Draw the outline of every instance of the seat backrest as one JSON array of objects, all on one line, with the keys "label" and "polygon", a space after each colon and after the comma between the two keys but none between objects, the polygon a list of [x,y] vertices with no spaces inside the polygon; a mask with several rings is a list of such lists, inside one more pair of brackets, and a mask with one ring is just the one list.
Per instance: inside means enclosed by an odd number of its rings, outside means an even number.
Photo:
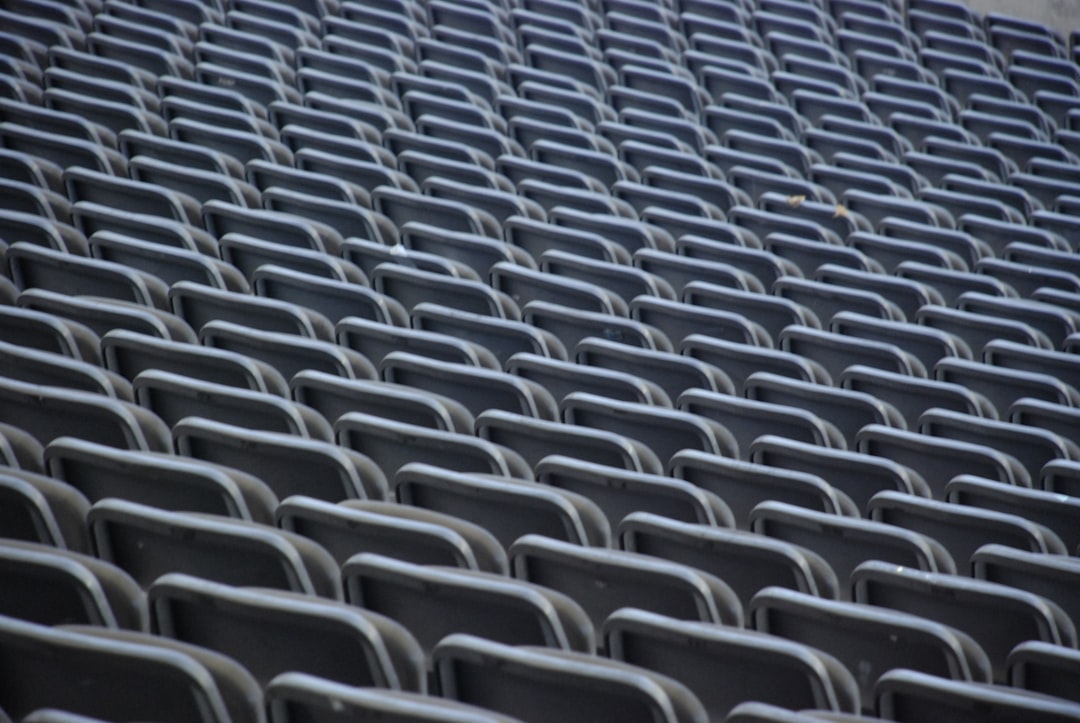
[{"label": "seat backrest", "polygon": [[918,715],[947,717],[951,720],[970,722],[980,721],[1033,720],[1064,721],[1074,715],[1074,705],[1049,696],[1043,696],[1004,686],[989,686],[946,679],[909,670],[893,670],[881,677],[875,691],[875,707],[883,715],[894,717],[899,710],[918,711]]},{"label": "seat backrest", "polygon": [[944,499],[945,485],[956,475],[973,474],[1011,484],[1030,486],[1030,479],[1027,472],[1015,457],[990,446],[936,437],[874,424],[863,428],[857,435],[857,448],[859,452],[889,459],[915,470],[929,484],[933,498]]},{"label": "seat backrest", "polygon": [[772,466],[717,456],[692,450],[682,450],[671,458],[669,466],[671,475],[715,494],[722,499],[732,512],[736,527],[743,530],[748,529],[750,513],[757,504],[769,500],[782,501],[832,514],[859,516],[860,511],[850,497],[816,473],[778,466]]},{"label": "seat backrest", "polygon": [[305,720],[337,721],[359,723],[381,720],[408,720],[417,723],[450,723],[464,716],[470,716],[479,723],[511,723],[515,720],[492,711],[446,699],[423,694],[376,688],[360,688],[331,681],[307,674],[289,672],[276,676],[266,688],[265,693],[270,723],[298,723]]},{"label": "seat backrest", "polygon": [[372,614],[342,602],[289,593],[238,587],[172,572],[157,579],[148,590],[151,630],[158,635],[214,650],[241,662],[263,687],[277,674],[288,671],[306,672],[343,683],[423,692],[425,688],[421,648],[407,631],[381,615]]},{"label": "seat backrest", "polygon": [[714,494],[692,484],[661,475],[638,472],[585,461],[564,456],[560,454],[549,455],[534,466],[538,482],[583,495],[598,504],[607,517],[613,531],[626,516],[637,510],[645,510],[672,519],[714,527],[734,527],[735,520],[726,503]]},{"label": "seat backrest", "polygon": [[439,361],[403,352],[392,352],[384,357],[380,365],[382,376],[386,381],[416,388],[455,399],[476,415],[488,409],[495,408],[555,422],[558,416],[556,403],[548,391],[536,383],[509,373]]},{"label": "seat backrest", "polygon": [[[0,703],[6,711],[20,718],[40,708],[59,708],[103,719],[151,717],[179,722],[222,723],[233,719],[222,694],[207,668],[189,655],[155,646],[146,641],[136,642],[57,627],[49,627],[4,617],[0,621],[0,649],[5,660],[4,684],[0,691]],[[247,714],[249,722],[262,720],[249,701]],[[73,680],[84,680],[86,685],[72,685]]]},{"label": "seat backrest", "polygon": [[161,419],[144,408],[96,393],[31,384],[4,378],[0,380],[0,419],[17,420],[20,427],[32,435],[43,445],[60,436],[71,436],[125,449],[138,449],[150,451],[170,451],[168,428]]},{"label": "seat backrest", "polygon": [[829,564],[819,555],[808,548],[744,531],[705,526],[666,519],[646,511],[639,511],[627,516],[618,527],[618,542],[621,549],[677,562],[709,573],[725,581],[738,596],[746,613],[753,595],[766,587],[777,586],[800,591],[827,599],[838,599],[838,581]]},{"label": "seat backrest", "polygon": [[623,721],[656,721],[664,723],[702,723],[708,719],[704,707],[686,687],[665,676],[595,656],[500,644],[467,635],[452,635],[436,646],[432,659],[441,696],[482,707],[512,716],[530,717],[538,723],[561,721],[576,723],[611,716]]},{"label": "seat backrest", "polygon": [[825,600],[803,593],[773,587],[760,591],[751,602],[751,619],[755,630],[811,646],[835,657],[849,670],[858,670],[859,693],[864,715],[874,711],[874,685],[883,674],[897,667],[924,672],[947,679],[988,683],[992,680],[988,656],[971,637],[957,629],[910,614],[847,602]]},{"label": "seat backrest", "polygon": [[618,610],[609,617],[604,626],[605,646],[612,658],[667,675],[687,685],[706,707],[712,720],[724,719],[737,704],[747,699],[798,709],[811,709],[855,714],[861,711],[858,687],[851,673],[836,659],[811,647],[759,633],[678,620],[638,610]]},{"label": "seat backrest", "polygon": [[897,568],[882,562],[867,562],[853,572],[851,579],[854,597],[857,602],[904,611],[954,627],[967,633],[984,649],[990,660],[994,682],[1005,683],[1007,674],[1007,656],[1016,645],[1027,640],[1038,640],[1075,648],[1076,630],[1072,622],[1056,604],[1031,593],[1016,590],[1008,586],[964,577]]},{"label": "seat backrest", "polygon": [[340,599],[341,591],[337,565],[327,552],[307,539],[266,525],[195,513],[170,512],[116,499],[107,499],[96,503],[87,515],[97,556],[122,568],[145,589],[166,572],[182,572],[218,582],[275,588]]},{"label": "seat backrest", "polygon": [[584,547],[530,533],[511,545],[509,556],[512,576],[563,592],[580,604],[598,629],[612,612],[622,607],[634,607],[671,616],[678,619],[717,623],[740,627],[742,623],[742,604],[731,588],[718,578],[683,564],[624,551]]},{"label": "seat backrest", "polygon": [[415,635],[430,665],[431,653],[440,640],[453,633],[470,633],[509,644],[541,646],[585,652],[593,652],[595,636],[592,624],[579,606],[563,594],[498,574],[414,564],[370,553],[361,553],[348,558],[342,569],[347,598],[351,604],[396,620]]},{"label": "seat backrest", "polygon": [[361,552],[369,552],[420,564],[439,565],[506,573],[507,561],[504,549],[491,533],[482,527],[454,516],[391,502],[368,500],[344,500],[337,504],[301,495],[295,495],[279,504],[276,516],[278,527],[308,537],[327,549],[341,566],[351,555]]},{"label": "seat backrest", "polygon": [[231,425],[204,418],[190,417],[174,425],[173,434],[177,451],[182,455],[246,471],[265,482],[281,500],[295,493],[332,501],[354,498],[386,499],[387,479],[372,460],[360,454],[325,441],[300,437],[293,434],[272,432]]},{"label": "seat backrest", "polygon": [[482,475],[453,472],[426,464],[410,463],[402,467],[395,476],[394,487],[398,501],[410,505],[457,516],[485,527],[507,548],[522,535],[534,533],[580,545],[610,546],[611,530],[606,518],[598,507],[586,498],[575,493],[507,478],[501,479]]},{"label": "seat backrest", "polygon": [[89,556],[47,545],[5,539],[0,546],[0,565],[6,580],[11,581],[0,593],[0,611],[3,615],[44,625],[77,624],[97,625],[102,627],[141,630],[146,627],[147,616],[145,595],[135,582],[119,568]]},{"label": "seat backrest", "polygon": [[[852,570],[865,560],[881,560],[919,570],[954,573],[957,568],[948,551],[941,544],[924,534],[876,521],[836,516],[809,510],[778,502],[763,502],[751,514],[751,531],[812,549],[827,561],[841,581],[849,578]],[[843,583],[839,589],[840,599],[850,600],[850,590]]]},{"label": "seat backrest", "polygon": [[466,434],[453,433],[386,419],[358,412],[350,412],[341,416],[334,425],[338,444],[367,456],[381,471],[386,478],[392,479],[401,467],[411,462],[420,462],[439,465],[449,470],[532,479],[532,472],[525,460],[512,450]]}]

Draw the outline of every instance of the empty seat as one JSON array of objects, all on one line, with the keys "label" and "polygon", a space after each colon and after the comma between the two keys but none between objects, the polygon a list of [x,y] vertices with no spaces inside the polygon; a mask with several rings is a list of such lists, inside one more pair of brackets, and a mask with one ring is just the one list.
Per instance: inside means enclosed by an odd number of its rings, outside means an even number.
[{"label": "empty seat", "polygon": [[845,389],[783,376],[768,372],[754,372],[744,382],[744,395],[750,399],[800,407],[833,424],[843,435],[849,447],[854,448],[857,433],[866,425],[877,423],[905,429],[906,423],[902,415],[892,404],[869,395]]},{"label": "empty seat", "polygon": [[709,527],[664,518],[644,510],[627,516],[619,527],[619,545],[621,549],[681,563],[712,574],[726,582],[738,596],[746,611],[752,596],[769,585],[783,587],[830,599],[837,599],[838,589],[835,574],[823,558],[807,548],[744,531]]},{"label": "empty seat", "polygon": [[1025,719],[1065,720],[1075,714],[1075,707],[1048,696],[1038,696],[1004,686],[990,686],[945,679],[936,675],[929,675],[910,670],[893,670],[882,676],[876,689],[876,708],[885,715],[904,721],[903,711],[918,710],[920,714],[945,716],[958,721]]},{"label": "empty seat", "polygon": [[38,473],[19,469],[8,469],[0,478],[0,495],[4,502],[3,515],[0,519],[0,528],[5,538],[43,544],[88,554],[90,548],[85,519],[90,505],[84,496],[69,486]]},{"label": "empty seat", "polygon": [[832,383],[828,373],[818,362],[784,351],[718,340],[702,335],[693,334],[684,339],[681,348],[683,354],[714,365],[728,375],[740,395],[744,392],[746,383],[752,375],[758,372],[765,372],[809,382]]},{"label": "empty seat", "polygon": [[530,484],[515,484],[513,479],[500,480],[475,474],[455,472],[420,463],[405,465],[395,477],[395,492],[398,500],[406,504],[457,516],[484,526],[507,548],[520,536],[532,533],[541,534],[577,545],[594,545],[605,547],[610,544],[610,529],[602,511],[593,503],[580,495],[549,487]]},{"label": "empty seat", "polygon": [[890,491],[884,491],[875,496],[868,505],[868,511],[872,519],[884,522],[927,535],[946,547],[955,560],[969,560],[976,549],[982,544],[997,543],[1039,552],[1061,554],[1066,549],[1056,534],[1042,525],[1028,520],[1015,513],[1000,512],[968,506],[961,506],[938,500],[915,499]]},{"label": "empty seat", "polygon": [[301,673],[284,673],[271,680],[265,691],[270,720],[274,723],[293,723],[308,715],[323,718],[348,716],[347,720],[362,721],[375,718],[392,719],[403,718],[434,723],[452,721],[456,716],[467,715],[485,723],[511,723],[511,719],[494,712],[443,698],[434,698],[424,694],[374,688],[360,688]]},{"label": "empty seat", "polygon": [[589,282],[559,277],[501,261],[490,269],[491,286],[496,290],[506,294],[520,306],[537,299],[590,311],[627,316],[628,312],[626,304],[621,297],[612,294],[605,289]]},{"label": "empty seat", "polygon": [[958,680],[988,683],[991,679],[990,664],[987,655],[971,637],[957,629],[913,615],[854,603],[826,600],[802,593],[778,588],[766,588],[751,601],[751,617],[754,629],[811,646],[835,657],[850,670],[859,670],[858,682],[863,713],[873,712],[873,688],[881,676],[898,667]]},{"label": "empty seat", "polygon": [[1001,368],[966,360],[954,359],[943,359],[935,366],[935,377],[944,381],[958,383],[983,394],[994,403],[1000,417],[1006,417],[1008,408],[1020,398],[1028,397],[1066,406],[1078,406],[1076,389],[1058,378],[1042,372],[1031,372]]},{"label": "empty seat", "polygon": [[847,369],[856,364],[869,366],[915,377],[926,377],[926,370],[919,359],[895,344],[853,337],[808,327],[790,326],[781,331],[779,343],[781,349],[816,361],[824,367],[832,379],[839,380]]},{"label": "empty seat", "polygon": [[659,613],[678,619],[723,624],[740,627],[742,622],[742,605],[729,586],[718,578],[682,564],[661,560],[630,552],[583,547],[537,535],[526,535],[509,549],[513,577],[555,589],[568,595],[581,605],[595,625],[599,626],[618,608],[633,607]]},{"label": "empty seat", "polygon": [[1075,651],[1064,647],[1038,641],[1029,641],[1020,644],[1011,652],[1008,659],[1009,673],[1009,684],[1013,687],[1075,701],[1076,697],[1071,686],[1076,672],[1077,655]]},{"label": "empty seat", "polygon": [[150,275],[168,284],[180,281],[190,281],[218,288],[234,291],[247,291],[249,287],[246,279],[230,264],[189,249],[175,248],[110,231],[98,231],[91,236],[90,251],[93,256],[104,261],[122,264],[138,272]]},{"label": "empty seat", "polygon": [[701,306],[649,296],[641,296],[632,300],[630,304],[632,317],[645,324],[660,329],[675,346],[679,346],[686,337],[696,333],[703,333],[724,340],[768,347],[772,346],[773,340],[765,329],[758,323],[736,311]]},{"label": "empty seat", "polygon": [[201,417],[228,424],[259,430],[291,434],[304,438],[329,441],[333,438],[330,424],[312,409],[277,396],[195,379],[177,374],[150,369],[139,374],[133,383],[136,398],[141,406],[157,415],[171,427],[187,417]]},{"label": "empty seat", "polygon": [[[751,514],[751,531],[812,549],[822,556],[832,567],[839,580],[845,580],[858,565],[867,560],[882,560],[891,564],[908,566],[914,569],[953,573],[956,569],[954,561],[947,550],[937,541],[922,533],[876,521],[837,516],[777,502],[763,502]],[[839,591],[840,599],[850,599],[850,590],[842,586]]]},{"label": "empty seat", "polygon": [[620,402],[577,391],[566,397],[561,406],[564,421],[571,424],[599,428],[642,441],[652,449],[659,459],[668,460],[677,452],[684,449],[692,449],[730,457],[738,457],[737,441],[726,427],[699,415],[637,403]]},{"label": "empty seat", "polygon": [[244,588],[171,572],[156,580],[147,591],[151,612],[150,627],[157,635],[213,650],[242,663],[262,687],[277,675],[287,671],[304,672],[347,684],[422,692],[425,688],[422,652],[409,632],[386,618],[337,601],[275,591]]},{"label": "empty seat", "polygon": [[675,400],[687,389],[696,388],[725,393],[734,393],[734,384],[719,368],[705,362],[668,351],[636,348],[601,335],[583,338],[577,346],[576,358],[578,363],[635,374],[658,385],[671,400]]},{"label": "empty seat", "polygon": [[59,438],[46,447],[45,462],[51,476],[68,484],[80,492],[92,503],[105,498],[117,498],[170,510],[208,513],[265,523],[271,523],[278,499],[262,481],[245,472],[167,454],[122,450],[72,438]]},{"label": "empty seat", "polygon": [[370,553],[359,553],[344,563],[342,571],[348,601],[353,605],[397,621],[415,636],[430,666],[432,651],[443,638],[453,633],[466,633],[507,644],[544,646],[556,649],[591,652],[594,646],[594,628],[581,608],[564,594],[532,584],[492,573],[414,564]]},{"label": "empty seat", "polygon": [[624,720],[653,720],[668,723],[687,723],[707,720],[704,707],[686,687],[665,676],[599,657],[528,647],[507,646],[466,635],[453,635],[442,641],[434,650],[433,661],[438,686],[444,697],[482,707],[511,716],[531,716],[539,723],[554,721],[585,721],[616,712]]},{"label": "empty seat", "polygon": [[1059,606],[1038,596],[994,583],[951,575],[913,570],[901,570],[881,562],[870,562],[863,565],[851,576],[855,599],[860,602],[912,613],[954,627],[971,635],[987,654],[991,664],[994,681],[1001,683],[1006,681],[1006,657],[1016,645],[1027,640],[1040,640],[1070,647],[1075,647],[1076,630]]},{"label": "empty seat", "polygon": [[310,370],[336,375],[346,379],[378,379],[378,373],[374,365],[360,354],[328,341],[304,339],[296,335],[258,330],[232,323],[211,321],[201,329],[201,341],[206,346],[235,352],[266,363],[278,371],[283,378],[290,379],[301,371]]},{"label": "empty seat", "polygon": [[618,343],[647,350],[668,351],[673,347],[664,333],[655,327],[638,321],[596,312],[585,312],[560,305],[541,301],[528,303],[523,311],[523,321],[556,337],[566,349],[573,349],[583,340],[589,337],[613,338]]},{"label": "empty seat", "polygon": [[0,380],[0,421],[15,424],[30,434],[43,445],[60,436],[70,436],[125,449],[138,449],[150,451],[169,451],[171,447],[167,428],[160,418],[134,404],[107,397],[96,393],[32,384],[5,378]]},{"label": "empty seat", "polygon": [[321,314],[292,303],[210,288],[187,282],[176,282],[168,292],[174,312],[198,330],[211,321],[230,321],[241,325],[263,330],[294,334],[303,337],[326,341],[333,339],[333,324]]},{"label": "empty seat", "polygon": [[[1038,527],[1044,527],[1060,537],[1066,551],[1076,550],[1078,541],[1072,521],[1076,513],[1076,503],[1071,498],[1053,493],[1048,490],[995,485],[992,481],[964,474],[950,482],[946,489],[946,501],[972,506],[979,509],[1020,516]],[[1046,535],[1040,530],[1048,550],[1055,544],[1050,536]]]},{"label": "empty seat", "polygon": [[0,358],[3,362],[5,377],[34,384],[68,388],[101,394],[107,397],[128,402],[133,401],[129,384],[122,378],[91,363],[73,359],[65,355],[35,349],[0,341]]},{"label": "empty seat", "polygon": [[477,433],[479,437],[502,447],[514,450],[531,467],[538,469],[542,460],[553,454],[565,455],[580,461],[607,465],[635,472],[660,474],[664,467],[653,451],[642,442],[610,431],[570,425],[492,409],[484,412],[477,418]]},{"label": "empty seat", "polygon": [[1023,428],[1014,423],[981,418],[973,420],[968,413],[943,410],[931,410],[924,413],[919,423],[919,428],[924,434],[991,446],[1006,454],[1012,455],[1027,472],[1029,479],[1036,480],[1044,464],[1054,459],[1080,459],[1080,450],[1072,442],[1049,431],[1037,428]]},{"label": "empty seat", "polygon": [[13,281],[20,290],[33,288],[78,296],[92,296],[129,302],[157,309],[167,309],[167,288],[164,282],[154,276],[117,263],[82,257],[22,242],[17,242],[7,249],[6,258]]},{"label": "empty seat", "polygon": [[556,402],[546,390],[532,382],[504,372],[449,363],[401,352],[392,352],[385,356],[380,366],[383,378],[387,381],[426,390],[458,400],[476,416],[490,407],[553,421],[557,418]]},{"label": "empty seat", "polygon": [[722,500],[701,488],[662,476],[577,460],[560,453],[546,457],[535,466],[537,480],[541,483],[581,494],[597,503],[605,513],[613,530],[628,515],[637,510],[645,510],[674,519],[710,526],[731,527],[734,523],[733,515]]},{"label": "empty seat", "polygon": [[357,412],[350,412],[340,417],[335,424],[337,440],[340,445],[365,455],[372,460],[385,476],[392,479],[402,466],[411,462],[437,464],[448,470],[510,476],[528,479],[532,476],[530,467],[516,452],[469,435],[447,432],[394,421]]},{"label": "empty seat", "polygon": [[[452,336],[484,350],[482,363],[476,365],[491,368],[501,368],[513,354],[521,352],[535,353],[555,359],[566,359],[566,346],[550,332],[535,327],[527,323],[467,312],[423,301],[414,308],[411,314],[414,326],[419,330]],[[444,352],[433,356],[444,358],[448,355]],[[494,367],[488,360],[496,361]]]},{"label": "empty seat", "polygon": [[[375,364],[379,364],[386,355],[394,351],[403,351],[434,358],[493,369],[501,369],[501,364],[488,348],[472,341],[440,332],[392,326],[358,317],[346,317],[337,324],[337,335],[339,343],[362,354]],[[489,319],[479,316],[475,319]]]},{"label": "empty seat", "polygon": [[301,495],[295,495],[281,502],[276,513],[278,527],[311,539],[326,549],[341,566],[356,553],[368,552],[425,565],[441,565],[506,574],[507,560],[504,549],[491,533],[479,526],[456,517],[417,507],[382,501],[344,501],[337,504]]},{"label": "empty seat", "polygon": [[386,499],[388,491],[387,479],[371,459],[353,451],[330,443],[289,434],[263,431],[229,425],[202,418],[187,418],[174,425],[173,432],[177,451],[182,455],[244,470],[264,481],[280,499],[297,494],[335,502],[351,498]]},{"label": "empty seat", "polygon": [[146,628],[147,611],[144,593],[132,579],[118,568],[90,556],[47,545],[5,539],[0,545],[0,564],[9,583],[0,595],[0,608],[5,616],[45,625],[78,624],[137,630]]},{"label": "empty seat", "polygon": [[746,700],[762,701],[793,709],[808,708],[854,714],[861,710],[858,687],[850,672],[836,659],[811,647],[750,631],[739,631],[685,621],[636,610],[621,610],[613,614],[604,625],[605,646],[612,657],[671,677],[687,685],[702,702],[714,720],[722,719],[739,703]]},{"label": "empty seat", "polygon": [[891,404],[903,415],[909,429],[917,429],[921,415],[929,409],[941,409],[989,419],[997,419],[997,410],[983,395],[958,384],[910,376],[859,365],[855,365],[845,370],[841,380],[843,388],[871,395]]},{"label": "empty seat", "polygon": [[206,579],[234,584],[267,587],[338,599],[342,596],[337,566],[330,554],[305,538],[264,525],[221,517],[164,511],[130,502],[112,499],[99,501],[87,515],[96,555],[124,569],[145,589],[166,572],[182,572]]},{"label": "empty seat", "polygon": [[750,513],[759,503],[770,500],[781,501],[831,514],[859,517],[861,513],[849,496],[833,486],[822,477],[814,473],[719,457],[691,450],[684,450],[673,457],[670,463],[671,474],[678,479],[685,480],[720,497],[731,510],[737,528],[743,530],[749,529]]},{"label": "empty seat", "polygon": [[287,381],[274,369],[267,364],[230,351],[212,349],[194,344],[169,340],[121,329],[115,329],[105,334],[101,342],[105,367],[129,380],[133,380],[139,373],[148,369],[157,369],[215,382],[283,396],[288,394]]},{"label": "empty seat", "polygon": [[471,432],[474,422],[473,415],[461,404],[445,396],[400,385],[368,379],[351,379],[308,368],[294,375],[291,383],[292,397],[302,404],[310,406],[332,422],[347,412],[360,410],[391,419],[449,431]]},{"label": "empty seat", "polygon": [[[60,708],[97,718],[137,718],[165,716],[167,720],[208,722],[232,720],[253,723],[263,718],[255,702],[260,689],[242,667],[227,658],[194,648],[163,645],[144,633],[127,635],[92,627],[54,628],[4,617],[0,624],[4,654],[20,660],[5,677],[7,682],[0,704],[20,719],[41,708]],[[87,680],[87,686],[71,686],[72,679]]]},{"label": "empty seat", "polygon": [[631,373],[587,366],[554,359],[540,355],[524,352],[513,355],[506,363],[506,371],[539,384],[548,390],[556,401],[560,402],[572,392],[582,391],[624,401],[656,404],[660,406],[672,406],[665,392],[655,384]]},{"label": "empty seat", "polygon": [[715,421],[730,431],[744,459],[748,458],[753,442],[760,436],[770,434],[811,444],[846,449],[845,439],[836,427],[805,410],[696,389],[691,389],[684,392],[677,400],[677,405],[680,409]]},{"label": "empty seat", "polygon": [[102,336],[117,327],[161,338],[194,343],[198,339],[188,324],[173,314],[141,305],[96,297],[77,297],[40,289],[30,289],[19,294],[16,302],[24,311],[43,312],[56,318],[75,323],[79,327],[89,332],[91,336]]},{"label": "empty seat", "polygon": [[887,458],[909,467],[924,477],[936,499],[944,499],[944,486],[957,474],[971,473],[1008,484],[1031,485],[1028,473],[1013,456],[986,445],[943,439],[877,425],[870,425],[859,432],[857,449],[863,453]]}]

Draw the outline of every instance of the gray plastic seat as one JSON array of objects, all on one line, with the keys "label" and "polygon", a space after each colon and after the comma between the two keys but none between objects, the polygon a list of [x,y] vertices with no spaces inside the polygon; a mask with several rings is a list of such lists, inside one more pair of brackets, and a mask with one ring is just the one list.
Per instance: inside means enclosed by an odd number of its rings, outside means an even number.
[{"label": "gray plastic seat", "polygon": [[425,688],[422,653],[415,639],[403,628],[384,617],[338,601],[275,590],[244,588],[179,573],[168,573],[154,581],[147,592],[151,612],[150,627],[157,635],[213,650],[240,662],[263,687],[280,673],[288,671],[304,672],[348,684],[423,692]]},{"label": "gray plastic seat", "polygon": [[957,721],[1010,720],[1069,720],[1075,716],[1075,706],[1063,703],[1057,698],[1039,695],[1004,686],[990,686],[944,679],[935,675],[928,675],[908,670],[893,670],[881,677],[875,691],[876,708],[885,715],[904,721],[904,714],[898,711],[914,708],[927,715],[943,715]]},{"label": "gray plastic seat", "polygon": [[234,426],[202,418],[189,417],[174,425],[173,434],[177,451],[182,455],[244,470],[265,482],[281,500],[297,493],[334,502],[351,498],[385,500],[388,493],[387,479],[370,458],[334,444],[289,434],[263,431]]},{"label": "gray plastic seat", "polygon": [[439,465],[448,470],[531,479],[532,473],[527,463],[516,452],[469,435],[436,430],[356,412],[350,412],[340,417],[335,424],[336,437],[339,445],[362,454],[372,460],[385,477],[392,479],[403,466],[412,462],[420,462]]},{"label": "gray plastic seat", "polygon": [[704,707],[686,687],[664,676],[595,656],[533,648],[508,646],[465,635],[452,635],[436,646],[433,657],[436,679],[444,697],[482,707],[512,716],[536,716],[537,723],[588,721],[617,710],[621,719],[660,721],[664,723],[701,723],[707,719]]},{"label": "gray plastic seat", "polygon": [[290,672],[276,676],[265,688],[270,723],[294,723],[312,716],[322,720],[348,721],[355,723],[378,720],[409,721],[431,723],[449,723],[469,715],[479,723],[512,723],[513,719],[491,711],[442,698],[436,699],[424,694],[374,688],[360,688],[330,681],[311,675]]},{"label": "gray plastic seat", "polygon": [[166,572],[182,572],[206,579],[240,585],[250,585],[287,590],[340,600],[341,588],[337,565],[327,552],[305,538],[265,525],[209,515],[165,511],[121,500],[111,499],[97,502],[87,516],[96,555],[121,567],[145,589]]},{"label": "gray plastic seat", "polygon": [[725,581],[738,596],[747,612],[753,595],[768,586],[779,586],[830,599],[837,599],[838,582],[831,568],[822,557],[808,548],[740,530],[710,527],[665,518],[646,511],[639,511],[626,516],[617,531],[620,549],[681,563],[712,574]]},{"label": "gray plastic seat", "polygon": [[564,455],[586,463],[595,463],[641,473],[660,474],[664,467],[652,450],[637,440],[606,430],[571,425],[490,409],[478,415],[476,432],[480,438],[512,450],[522,458],[526,464],[537,470],[544,459],[553,454]]},{"label": "gray plastic seat", "polygon": [[508,565],[504,548],[486,529],[457,517],[417,507],[382,501],[356,500],[333,503],[301,495],[295,495],[279,503],[276,516],[280,528],[309,538],[326,549],[341,566],[356,553],[369,552],[419,564],[448,566],[506,574]]},{"label": "gray plastic seat", "polygon": [[990,683],[990,663],[986,654],[970,636],[956,629],[912,615],[855,603],[825,600],[806,594],[774,587],[763,590],[752,600],[750,615],[754,629],[808,645],[836,657],[847,668],[861,671],[858,681],[863,713],[873,713],[873,692],[876,681],[897,667],[925,672],[951,679]]},{"label": "gray plastic seat", "polygon": [[243,471],[168,454],[118,449],[73,438],[59,438],[48,445],[43,456],[50,475],[79,491],[92,503],[105,498],[117,498],[170,510],[208,513],[265,523],[272,522],[277,498],[262,481]]},{"label": "gray plastic seat", "polygon": [[672,619],[661,615],[632,610],[620,610],[609,617],[604,626],[606,646],[613,658],[667,675],[686,684],[700,699],[713,719],[723,719],[740,701],[755,700],[777,704],[794,709],[805,708],[854,714],[861,709],[857,685],[851,674],[838,660],[811,647],[750,631],[739,631]]},{"label": "gray plastic seat", "polygon": [[[595,625],[601,626],[610,614],[623,607],[633,607],[670,616],[674,618],[742,627],[742,605],[729,586],[718,578],[685,565],[620,550],[588,548],[531,534],[516,541],[509,550],[513,577],[558,590],[570,596],[583,608]],[[597,586],[597,580],[605,583]]]},{"label": "gray plastic seat", "polygon": [[1076,630],[1059,606],[1038,596],[998,584],[951,575],[913,570],[900,570],[881,562],[870,562],[863,565],[852,574],[855,600],[863,603],[909,612],[966,631],[985,650],[990,660],[995,682],[1002,683],[1006,680],[1006,657],[1018,643],[1034,639],[1071,647],[1075,646]]},{"label": "gray plastic seat", "polygon": [[5,616],[44,625],[79,624],[115,629],[143,630],[146,626],[147,616],[145,595],[135,582],[119,568],[87,555],[43,544],[6,539],[0,546],[0,560],[5,576],[11,582],[0,596],[0,608]]},{"label": "gray plastic seat", "polygon": [[546,486],[531,484],[505,477],[456,472],[422,463],[407,463],[396,473],[394,487],[397,498],[401,503],[456,516],[487,528],[507,550],[515,540],[525,534],[540,534],[575,545],[608,547],[611,537],[609,525],[603,513],[593,502],[578,494]]},{"label": "gray plastic seat", "polygon": [[782,376],[769,372],[754,372],[747,377],[743,384],[744,394],[748,399],[800,407],[833,424],[843,434],[848,446],[853,449],[857,433],[868,424],[883,424],[903,429],[907,427],[904,418],[892,404],[869,395],[796,378]]},{"label": "gray plastic seat", "polygon": [[[259,687],[243,668],[229,659],[194,648],[163,644],[147,634],[125,634],[87,626],[51,627],[5,618],[0,623],[5,654],[18,656],[21,663],[10,672],[0,705],[21,719],[42,708],[59,707],[85,715],[109,719],[165,716],[165,720],[213,723],[231,720],[258,723],[265,718],[253,700],[259,696]],[[92,681],[85,687],[70,685],[74,677]]]},{"label": "gray plastic seat", "polygon": [[348,601],[355,606],[393,619],[410,631],[419,643],[429,667],[433,650],[448,634],[465,633],[508,644],[540,646],[591,653],[595,644],[592,624],[578,605],[562,593],[489,572],[414,564],[370,553],[361,553],[348,558],[342,572]]},{"label": "gray plastic seat", "polygon": [[330,424],[312,409],[278,396],[200,380],[173,373],[149,369],[139,374],[132,383],[139,405],[157,415],[171,427],[188,417],[201,417],[228,424],[259,430],[291,434],[303,438],[327,441],[333,439]]}]

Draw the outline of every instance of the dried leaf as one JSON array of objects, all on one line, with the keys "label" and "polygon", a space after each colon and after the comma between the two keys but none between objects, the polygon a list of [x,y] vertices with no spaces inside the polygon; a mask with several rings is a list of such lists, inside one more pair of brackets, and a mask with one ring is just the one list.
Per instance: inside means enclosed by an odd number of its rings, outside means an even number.
[{"label": "dried leaf", "polygon": [[834,212],[834,218],[848,218],[848,210],[845,205],[841,204],[836,204]]},{"label": "dried leaf", "polygon": [[800,206],[806,199],[806,195],[789,195],[786,200],[789,206],[796,208]]}]

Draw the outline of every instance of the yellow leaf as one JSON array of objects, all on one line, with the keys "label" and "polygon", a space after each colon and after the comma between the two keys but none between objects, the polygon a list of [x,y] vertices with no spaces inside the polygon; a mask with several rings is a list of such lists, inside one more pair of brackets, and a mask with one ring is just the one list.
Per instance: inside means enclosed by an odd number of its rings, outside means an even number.
[{"label": "yellow leaf", "polygon": [[842,204],[836,204],[834,214],[834,218],[846,218],[848,215],[848,209]]},{"label": "yellow leaf", "polygon": [[786,200],[789,206],[796,208],[800,206],[806,199],[806,195],[789,195]]}]

